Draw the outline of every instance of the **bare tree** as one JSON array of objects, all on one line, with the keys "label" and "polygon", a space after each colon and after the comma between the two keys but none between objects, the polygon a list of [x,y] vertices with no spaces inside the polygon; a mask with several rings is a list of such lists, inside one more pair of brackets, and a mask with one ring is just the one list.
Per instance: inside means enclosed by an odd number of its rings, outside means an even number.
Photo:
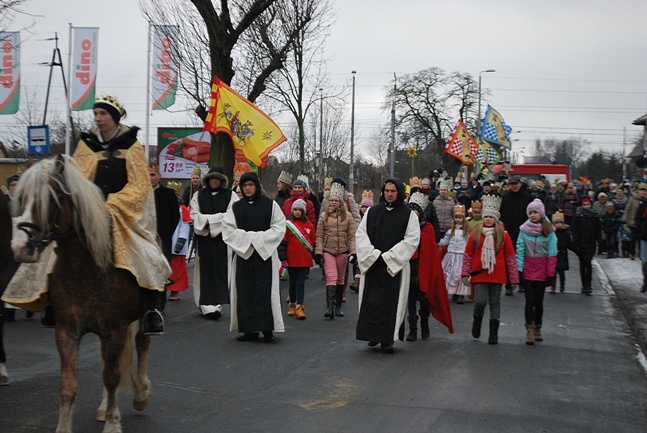
[{"label": "bare tree", "polygon": [[321,88],[328,88],[326,65],[328,58],[325,57],[325,43],[334,20],[334,11],[330,0],[287,0],[272,7],[276,9],[283,27],[282,33],[291,34],[294,29],[299,29],[293,43],[293,47],[286,57],[285,66],[267,80],[267,90],[264,94],[265,98],[271,100],[277,105],[288,110],[295,119],[297,132],[295,136],[298,150],[299,172],[304,174],[306,169],[305,153],[306,131],[306,118],[311,108],[317,104],[319,97],[317,90]]},{"label": "bare tree", "polygon": [[[29,126],[42,125],[43,114],[42,110],[44,105],[36,90],[22,92],[20,98],[20,108],[14,116],[14,123],[0,133],[0,138],[6,145],[8,151],[14,156],[26,157],[28,153],[27,135]],[[49,155],[62,154],[65,150],[65,116],[55,111],[48,116],[50,147]],[[74,150],[82,132],[90,129],[93,125],[92,117],[83,112],[74,112],[72,116],[72,152]]]},{"label": "bare tree", "polygon": [[27,14],[22,7],[29,0],[0,0],[0,30],[4,31],[4,30],[14,19],[16,15],[25,15]]},{"label": "bare tree", "polygon": [[[247,99],[253,103],[265,89],[265,83],[275,70],[283,69],[285,59],[298,33],[308,20],[287,34],[281,31],[283,28],[278,17],[278,8],[270,8],[275,4],[283,0],[191,0],[140,0],[140,6],[148,21],[155,24],[178,24],[180,28],[178,56],[181,76],[180,85],[198,104],[197,113],[203,121],[206,117],[211,85],[214,75],[229,85],[242,65],[235,65],[236,59],[245,60],[249,54],[258,55],[252,69],[254,73],[246,74],[247,85],[243,84],[237,88],[248,88]],[[210,164],[223,166],[228,173],[233,173],[234,151],[230,137],[219,132],[215,138],[211,151]],[[259,38],[245,37],[249,33],[255,34]],[[258,40],[264,47],[264,51],[259,51]]]},{"label": "bare tree", "polygon": [[[462,119],[467,125],[474,118],[478,99],[478,88],[473,78],[468,74],[455,72],[449,76],[441,69],[436,67],[432,67],[413,74],[404,75],[395,79],[392,85],[384,89],[386,97],[382,108],[391,109],[391,103],[395,103],[397,117],[395,122],[401,137],[408,141],[418,136],[417,143],[426,143],[422,150],[438,155],[448,165],[449,159],[443,152],[447,136],[451,130],[457,119]],[[420,139],[420,134],[425,134],[424,140]]]}]

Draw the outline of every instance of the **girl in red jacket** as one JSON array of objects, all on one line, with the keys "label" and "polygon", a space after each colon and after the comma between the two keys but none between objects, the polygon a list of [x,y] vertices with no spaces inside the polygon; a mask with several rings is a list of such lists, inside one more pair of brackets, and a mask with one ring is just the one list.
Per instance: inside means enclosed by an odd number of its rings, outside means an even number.
[{"label": "girl in red jacket", "polygon": [[286,233],[278,251],[282,266],[289,269],[289,305],[288,316],[295,316],[300,320],[305,320],[306,316],[303,304],[304,300],[304,287],[307,274],[313,263],[313,256],[315,240],[315,228],[306,215],[306,203],[302,198],[292,201],[290,218],[286,223]]},{"label": "girl in red jacket", "polygon": [[483,221],[475,226],[467,242],[463,259],[462,278],[464,284],[472,284],[475,298],[473,315],[472,336],[477,339],[480,337],[482,321],[486,304],[490,304],[490,319],[489,326],[490,330],[488,344],[497,344],[500,315],[500,299],[502,287],[508,278],[515,287],[519,282],[519,276],[516,268],[514,248],[510,237],[499,221],[500,215],[498,210],[501,202],[501,197],[487,195],[483,197]]}]

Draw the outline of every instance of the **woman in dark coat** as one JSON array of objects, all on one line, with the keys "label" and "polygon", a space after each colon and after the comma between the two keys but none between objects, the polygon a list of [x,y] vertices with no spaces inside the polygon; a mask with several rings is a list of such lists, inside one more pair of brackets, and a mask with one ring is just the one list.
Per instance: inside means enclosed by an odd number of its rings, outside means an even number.
[{"label": "woman in dark coat", "polygon": [[581,293],[590,295],[592,291],[591,287],[592,275],[592,268],[591,261],[595,254],[598,239],[600,231],[600,225],[599,214],[591,208],[591,200],[587,197],[583,197],[580,203],[581,205],[575,213],[571,227],[572,231],[573,242],[577,250],[580,263],[580,274],[582,285]]}]

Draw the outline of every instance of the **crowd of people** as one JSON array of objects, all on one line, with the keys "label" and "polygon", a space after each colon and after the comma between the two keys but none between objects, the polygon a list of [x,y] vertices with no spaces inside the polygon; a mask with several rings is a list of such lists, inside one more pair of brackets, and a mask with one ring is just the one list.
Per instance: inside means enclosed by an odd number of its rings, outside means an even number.
[{"label": "crowd of people", "polygon": [[[396,178],[386,179],[375,202],[373,191],[365,190],[357,201],[341,177],[327,178],[319,195],[312,190],[306,175],[279,174],[275,199],[267,197],[255,172],[243,173],[232,191],[229,178],[221,167],[211,167],[205,175],[196,169],[186,190],[177,181],[163,187],[156,164],[142,164],[143,153],[134,129],[119,123],[126,113],[115,97],[101,96],[94,105],[96,129],[85,135],[74,156],[85,174],[101,189],[113,219],[115,242],[120,242],[115,262],[133,273],[143,290],[147,314],[142,322],[146,333],[153,336],[164,332],[163,314],[166,300],[177,301],[189,287],[186,259],[190,244],[196,252],[193,282],[194,301],[204,319],[218,320],[226,313],[222,306],[230,304],[230,330],[239,333],[238,341],[269,341],[285,329],[279,286],[280,275],[286,270],[289,282],[287,316],[302,320],[307,318],[305,283],[315,263],[320,266],[325,287],[325,319],[342,318],[347,288],[359,294],[359,313],[355,337],[386,353],[394,353],[394,341],[405,339],[405,320],[408,324],[407,342],[430,337],[429,319],[431,315],[453,333],[450,300],[460,305],[473,299],[472,337],[480,339],[483,317],[489,304],[489,344],[497,344],[502,292],[512,297],[515,289],[524,294],[525,343],[531,345],[542,340],[543,295],[564,292],[569,249],[578,255],[582,294],[592,294],[592,258],[597,254],[634,260],[638,251],[646,278],[641,293],[647,289],[647,183],[640,182],[616,184],[604,178],[594,187],[590,181],[572,182],[543,179],[529,181],[516,175],[501,183],[477,178],[454,180],[437,171],[427,179],[411,178],[408,185]],[[152,208],[141,209],[129,201],[134,193],[155,200],[156,227],[150,227]],[[16,175],[8,180],[10,194],[20,181]],[[55,318],[44,315],[42,324],[53,325]],[[135,262],[144,250],[148,264]]]}]

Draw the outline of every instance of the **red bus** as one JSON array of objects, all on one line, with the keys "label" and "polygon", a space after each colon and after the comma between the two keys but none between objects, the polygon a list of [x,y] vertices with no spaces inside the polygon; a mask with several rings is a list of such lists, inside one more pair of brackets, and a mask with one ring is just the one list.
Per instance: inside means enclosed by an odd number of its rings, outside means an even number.
[{"label": "red bus", "polygon": [[537,180],[542,176],[544,177],[552,184],[559,180],[565,180],[570,183],[570,173],[569,166],[561,164],[509,164],[510,169],[507,174],[505,168],[509,165],[497,164],[492,168],[492,172],[498,174],[499,180],[503,180],[514,175],[518,175],[524,177],[529,181],[533,180]]}]

